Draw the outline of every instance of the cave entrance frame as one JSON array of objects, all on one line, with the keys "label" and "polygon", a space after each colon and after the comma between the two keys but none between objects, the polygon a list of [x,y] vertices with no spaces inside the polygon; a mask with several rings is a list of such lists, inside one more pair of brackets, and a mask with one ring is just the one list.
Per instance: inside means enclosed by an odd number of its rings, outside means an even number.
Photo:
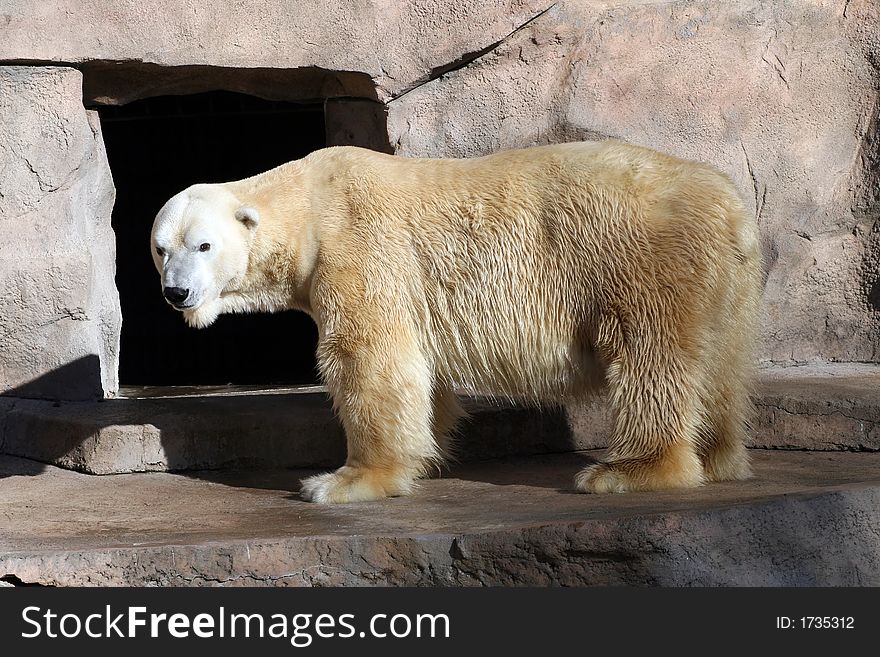
[{"label": "cave entrance frame", "polygon": [[[168,67],[140,63],[93,62],[82,66],[84,106],[98,112],[117,195],[112,221],[116,236],[117,268],[116,278],[123,318],[119,358],[120,391],[123,397],[186,387],[232,384],[260,387],[317,383],[314,358],[317,335],[312,321],[302,313],[221,317],[214,327],[201,331],[186,328],[181,317],[163,302],[148,249],[149,227],[162,202],[174,193],[195,182],[218,182],[246,177],[300,157],[322,146],[355,145],[389,153],[385,107],[378,99],[373,81],[365,74],[318,69],[243,69],[202,66]],[[212,131],[229,131],[222,144],[211,138]]]}]

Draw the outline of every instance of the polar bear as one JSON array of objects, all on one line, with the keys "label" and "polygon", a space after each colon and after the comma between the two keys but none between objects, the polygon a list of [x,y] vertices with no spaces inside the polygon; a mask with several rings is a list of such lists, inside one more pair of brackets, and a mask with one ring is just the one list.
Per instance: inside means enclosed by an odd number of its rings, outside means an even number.
[{"label": "polar bear", "polygon": [[614,422],[606,458],[576,475],[578,490],[596,493],[693,487],[711,481],[747,478],[750,469],[743,441],[750,409],[749,388],[752,337],[761,283],[761,261],[757,228],[728,178],[710,167],[612,140],[533,147],[471,159],[412,159],[351,147],[328,147],[254,177],[230,183],[194,185],[171,198],[159,212],[152,231],[153,254],[165,297],[192,327],[207,327],[222,313],[304,310],[319,328],[318,364],[347,437],[348,460],[341,469],[303,480],[301,496],[319,503],[362,501],[410,493],[415,481],[446,455],[448,439],[463,414],[454,391],[489,393],[536,405],[575,402],[605,387]]}]

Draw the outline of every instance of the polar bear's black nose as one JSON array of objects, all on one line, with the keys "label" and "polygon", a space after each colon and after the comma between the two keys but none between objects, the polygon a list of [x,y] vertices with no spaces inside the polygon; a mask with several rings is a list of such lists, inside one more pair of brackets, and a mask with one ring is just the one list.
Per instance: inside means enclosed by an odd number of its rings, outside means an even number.
[{"label": "polar bear's black nose", "polygon": [[189,294],[189,290],[178,287],[165,287],[163,290],[164,297],[173,304],[178,304],[184,301]]}]

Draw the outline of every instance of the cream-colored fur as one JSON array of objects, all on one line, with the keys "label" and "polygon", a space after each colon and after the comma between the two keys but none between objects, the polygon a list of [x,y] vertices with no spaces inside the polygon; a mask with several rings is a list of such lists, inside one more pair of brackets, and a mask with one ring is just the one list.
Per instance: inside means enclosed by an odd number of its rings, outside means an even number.
[{"label": "cream-colored fur", "polygon": [[[348,438],[348,460],[340,470],[304,480],[301,494],[316,502],[343,502],[406,494],[444,453],[446,441],[461,414],[453,389],[486,392],[536,404],[560,404],[581,399],[604,385],[615,418],[607,458],[577,475],[577,488],[590,493],[699,486],[707,481],[748,477],[749,469],[743,438],[750,407],[748,393],[753,323],[759,297],[761,265],[757,231],[728,178],[711,168],[622,143],[609,141],[538,147],[465,160],[406,159],[351,147],[327,148],[250,179],[221,185],[201,185],[184,192],[202,203],[217,199],[214,221],[235,224],[237,207],[249,208],[254,222],[238,221],[238,236],[224,247],[248,255],[246,268],[226,267],[222,292],[184,313],[191,326],[209,325],[219,313],[299,309],[311,314],[319,328],[318,362]],[[176,210],[156,219],[166,238],[193,222],[185,202],[177,201]]]}]

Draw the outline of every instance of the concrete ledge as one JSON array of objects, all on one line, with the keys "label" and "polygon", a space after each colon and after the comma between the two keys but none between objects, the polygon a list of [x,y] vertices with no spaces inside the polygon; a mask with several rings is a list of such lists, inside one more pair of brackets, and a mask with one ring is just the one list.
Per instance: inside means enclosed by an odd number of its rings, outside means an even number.
[{"label": "concrete ledge", "polygon": [[751,445],[757,447],[791,449],[880,451],[880,365],[871,364],[837,363],[837,364],[767,369],[762,371],[755,400],[757,416]]},{"label": "concrete ledge", "polygon": [[[323,467],[339,465],[345,458],[344,436],[324,391],[318,387],[267,390],[218,388],[198,391],[180,389],[181,396],[109,400],[95,403],[53,402],[0,397],[0,452],[93,474],[226,468]],[[764,370],[755,395],[757,412],[750,445],[759,448],[880,451],[880,365],[838,364],[830,365]],[[464,401],[472,416],[463,427],[457,446],[460,461],[604,448],[609,429],[608,415],[601,400],[577,408],[540,410],[514,407],[472,398]]]},{"label": "concrete ledge", "polygon": [[324,466],[344,459],[344,438],[323,392],[306,388],[262,394],[257,392],[240,395],[142,399],[117,399],[94,403],[74,403],[0,399],[5,420],[0,444],[3,452],[94,474],[232,467],[253,467]]},{"label": "concrete ledge", "polygon": [[[91,474],[230,468],[301,467],[325,467],[341,465],[345,457],[345,439],[325,391],[317,387],[243,392],[232,394],[218,390],[197,396],[109,400],[95,404],[0,398],[0,447],[0,453],[28,458]],[[578,442],[572,433],[562,410],[522,409],[469,398],[465,403],[471,413],[458,442],[458,458],[465,461],[513,455],[570,451],[595,446],[594,441]],[[601,414],[602,410],[597,404],[594,412]]]},{"label": "concrete ledge", "polygon": [[0,457],[0,515],[5,521],[0,538],[0,577],[12,582],[63,585],[699,585],[801,586],[880,585],[880,454],[835,452],[755,452],[756,479],[712,485],[696,490],[602,496],[577,495],[570,488],[573,474],[596,454],[583,453],[503,460],[460,466],[445,478],[426,481],[413,497],[324,508],[299,501],[296,491],[304,471],[155,473],[92,477],[11,457]]}]

